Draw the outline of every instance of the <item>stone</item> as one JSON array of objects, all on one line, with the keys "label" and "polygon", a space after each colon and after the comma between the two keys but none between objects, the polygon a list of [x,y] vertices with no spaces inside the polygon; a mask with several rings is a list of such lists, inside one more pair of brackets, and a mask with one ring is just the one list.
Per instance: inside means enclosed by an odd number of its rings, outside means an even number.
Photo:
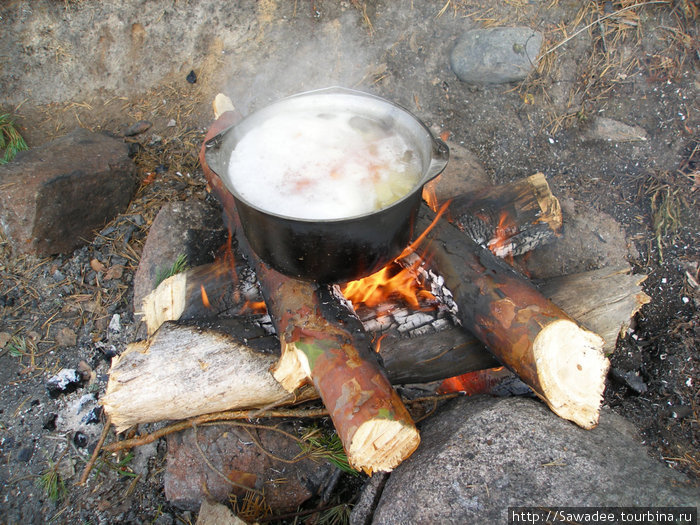
[{"label": "stone", "polygon": [[428,185],[434,192],[439,203],[467,193],[471,193],[490,186],[491,182],[483,166],[475,155],[467,148],[457,143],[447,142],[450,152],[449,162],[440,176]]},{"label": "stone", "polygon": [[125,131],[124,134],[126,137],[138,135],[145,132],[152,127],[152,122],[145,120],[141,120],[129,126]]},{"label": "stone", "polygon": [[602,117],[597,117],[593,119],[589,128],[584,135],[586,139],[594,141],[619,142],[642,142],[648,140],[648,135],[645,129],[639,126],[632,126],[613,119]]},{"label": "stone", "polygon": [[368,525],[372,522],[372,517],[381,496],[382,491],[390,473],[376,472],[368,479],[363,487],[358,500],[353,506],[350,516],[350,525]]},{"label": "stone", "polygon": [[461,35],[450,54],[450,66],[459,79],[470,84],[499,84],[524,80],[535,67],[543,40],[542,34],[527,27],[494,27],[468,30]]},{"label": "stone", "polygon": [[0,166],[0,226],[6,234],[15,253],[32,254],[43,256],[70,252],[94,237],[94,233],[127,207],[135,190],[137,181],[135,165],[128,155],[128,147],[123,141],[83,129],[77,129],[71,133],[44,145],[19,153],[12,162]]},{"label": "stone", "polygon": [[[304,459],[290,463],[281,462],[264,453],[262,449],[275,456],[291,460],[301,451],[297,443],[277,432],[221,425],[198,428],[196,433],[191,429],[167,436],[168,452],[164,482],[165,496],[175,506],[184,510],[196,510],[207,497],[219,502],[227,502],[231,493],[242,499],[245,495],[245,490],[234,486],[222,479],[220,473],[236,483],[264,491],[266,502],[271,508],[274,515],[296,510],[299,505],[316,494],[330,477],[335,468],[327,462]],[[282,430],[295,432],[290,424],[275,425]],[[215,472],[210,465],[220,472]]]},{"label": "stone", "polygon": [[210,501],[205,499],[202,503],[197,518],[196,525],[246,525],[246,523],[235,515],[229,508],[222,504]]},{"label": "stone", "polygon": [[624,266],[629,259],[637,255],[634,244],[628,240],[625,230],[612,216],[584,205],[579,205],[571,199],[559,198],[564,222],[563,233],[544,249],[531,251],[521,261],[532,279],[546,279],[552,277],[577,273],[605,267]]},{"label": "stone", "polygon": [[696,507],[700,502],[700,494],[684,476],[648,456],[630,423],[620,416],[604,409],[599,426],[592,430],[584,430],[556,416],[541,402],[527,398],[494,398],[480,396],[458,399],[444,406],[442,410],[426,422],[421,429],[422,442],[418,450],[391,474],[374,515],[373,524],[407,523],[420,524],[445,523],[508,523],[508,507],[527,506],[667,506]]},{"label": "stone", "polygon": [[151,225],[148,235],[134,279],[134,297],[133,301],[135,312],[140,310],[143,298],[155,288],[159,272],[170,267],[181,254],[185,256],[190,268],[213,261],[217,250],[225,244],[227,232],[223,225],[222,215],[220,210],[204,202],[196,200],[169,202],[161,209]]}]

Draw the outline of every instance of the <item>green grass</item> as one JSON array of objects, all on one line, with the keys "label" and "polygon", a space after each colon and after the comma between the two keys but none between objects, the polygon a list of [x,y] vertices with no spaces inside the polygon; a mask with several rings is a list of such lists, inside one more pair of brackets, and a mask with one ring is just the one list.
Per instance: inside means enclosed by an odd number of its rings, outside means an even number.
[{"label": "green grass", "polygon": [[2,153],[2,157],[0,157],[0,164],[5,164],[11,161],[19,151],[28,150],[28,146],[16,128],[9,114],[2,114],[0,117],[0,153]]},{"label": "green grass", "polygon": [[180,254],[176,259],[173,264],[169,267],[160,269],[156,275],[156,279],[155,288],[166,279],[172,276],[185,271],[189,269],[189,265],[187,261],[186,255]]}]

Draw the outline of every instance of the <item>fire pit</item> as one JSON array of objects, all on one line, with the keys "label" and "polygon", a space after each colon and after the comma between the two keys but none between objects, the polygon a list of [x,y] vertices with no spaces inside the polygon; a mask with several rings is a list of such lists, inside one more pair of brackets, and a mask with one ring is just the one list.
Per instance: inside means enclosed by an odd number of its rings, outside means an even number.
[{"label": "fire pit", "polygon": [[[224,207],[224,219],[255,272],[282,350],[281,359],[252,356],[249,345],[227,336],[222,344],[236,353],[232,362],[217,363],[215,376],[208,376],[212,357],[208,343],[203,343],[200,354],[187,353],[194,361],[165,366],[158,356],[171,347],[162,341],[180,339],[183,328],[162,321],[190,316],[188,308],[201,313],[204,302],[211,315],[216,315],[217,303],[233,285],[227,264],[219,262],[170,279],[144,301],[144,313],[151,333],[157,331],[151,340],[125,353],[113,363],[108,390],[103,402],[118,430],[137,422],[183,418],[225,408],[211,404],[216,399],[229,408],[263,407],[320,395],[344,445],[351,465],[367,472],[391,470],[418,447],[419,435],[409,414],[390,382],[428,381],[503,364],[516,373],[555,413],[588,429],[596,425],[608,365],[602,350],[604,340],[578,323],[492,253],[524,250],[555,235],[562,224],[560,210],[541,175],[482,194],[455,199],[448,208],[453,220],[463,231],[445,219],[446,205],[435,214],[423,205],[418,215],[417,230],[423,232],[402,256],[401,263],[429,273],[433,291],[422,291],[414,304],[418,318],[425,299],[441,303],[440,315],[426,323],[434,328],[452,317],[478,339],[457,328],[435,333],[418,332],[408,341],[382,333],[381,315],[362,323],[338,287],[293,279],[275,271],[257,257],[242,232],[233,196],[202,159],[209,185]],[[166,401],[146,415],[134,408],[134,391],[142,380],[131,356],[149,354],[149,373],[164,377],[149,384],[187,384],[176,394],[183,399],[181,412]],[[602,289],[591,293],[589,284],[563,284],[575,290],[557,299],[560,304],[573,306],[587,301],[607,307]],[[235,391],[241,378],[229,377],[242,363],[255,363],[258,388]],[[191,406],[185,401],[195,376],[203,377],[196,384],[215,388]],[[611,316],[613,336],[640,304]],[[228,111],[213,125],[210,134],[232,124],[239,117]],[[628,296],[638,293],[639,278],[626,282]],[[388,375],[377,361],[375,349],[385,358]],[[171,372],[184,379],[165,379]],[[266,372],[273,363],[273,381]],[[222,389],[234,397],[223,400]],[[203,340],[211,336],[195,329]],[[355,282],[343,288],[348,295]],[[239,340],[249,341],[243,331]],[[425,363],[437,364],[432,371]]]}]

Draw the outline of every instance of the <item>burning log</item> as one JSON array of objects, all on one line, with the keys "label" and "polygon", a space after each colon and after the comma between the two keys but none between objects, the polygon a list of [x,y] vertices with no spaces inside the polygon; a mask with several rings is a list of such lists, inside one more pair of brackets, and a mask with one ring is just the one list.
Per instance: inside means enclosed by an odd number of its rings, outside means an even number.
[{"label": "burning log", "polygon": [[449,207],[450,220],[478,244],[485,246],[499,257],[511,257],[524,254],[551,241],[562,231],[562,216],[559,201],[553,195],[543,174],[538,173],[529,177],[511,183],[484,189],[473,195],[464,195],[451,200]]},{"label": "burning log", "polygon": [[516,373],[559,416],[572,421],[584,428],[596,427],[609,363],[602,350],[604,342],[600,336],[583,328],[560,308],[546,298],[528,281],[488,250],[471,242],[454,226],[446,221],[435,220],[435,215],[425,206],[421,211],[417,226],[418,231],[429,230],[427,243],[419,244],[417,250],[430,268],[442,275],[458,306],[460,320],[500,361]]},{"label": "burning log", "polygon": [[213,318],[225,312],[240,312],[250,306],[254,308],[255,290],[248,289],[242,293],[235,285],[238,281],[238,272],[233,263],[224,258],[212,263],[195,267],[167,278],[152,292],[144,297],[140,312],[147,326],[148,334],[153,335],[163,322],[170,320],[202,319]]},{"label": "burning log", "polygon": [[[269,311],[275,324],[282,348],[282,356],[275,369],[274,376],[289,393],[308,382],[312,382],[328,410],[352,466],[367,472],[392,470],[416,449],[420,440],[418,432],[408,412],[378,363],[370,341],[361,324],[351,310],[334,298],[332,288],[289,278],[269,268],[254,255],[243,233],[232,196],[224,187],[221,181],[207,166],[203,148],[200,153],[200,160],[209,186],[224,208],[224,216],[231,231],[235,233],[240,248],[253,264]],[[229,111],[220,117],[209,130],[209,138],[235,121],[238,116]]]},{"label": "burning log", "polygon": [[[297,403],[318,395],[311,387],[294,398],[273,379],[268,369],[278,358],[264,351],[280,351],[275,337],[264,337],[264,331],[241,321],[220,320],[215,323],[197,325],[166,322],[148,342],[133,343],[112,363],[107,391],[101,402],[119,432],[135,424],[193,417],[218,410],[258,409],[271,404]],[[550,279],[540,285],[540,289],[566,311],[576,312],[577,319],[597,333],[609,335],[607,350],[612,351],[617,334],[629,324],[631,317],[650,299],[639,289],[644,277],[629,274],[629,267],[604,269]],[[416,337],[404,338],[391,335],[381,340],[380,351],[389,377],[393,384],[429,382],[500,365],[476,338],[458,327]]]}]

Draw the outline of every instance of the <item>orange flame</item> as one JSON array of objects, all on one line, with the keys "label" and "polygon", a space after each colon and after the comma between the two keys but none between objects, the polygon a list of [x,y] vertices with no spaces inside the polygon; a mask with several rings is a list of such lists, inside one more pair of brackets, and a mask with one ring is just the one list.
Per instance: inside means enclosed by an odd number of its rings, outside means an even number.
[{"label": "orange flame", "polygon": [[[347,283],[340,289],[345,297],[353,303],[356,307],[362,305],[369,307],[374,307],[389,301],[392,297],[397,297],[415,309],[422,309],[421,302],[428,302],[436,300],[435,296],[423,288],[416,275],[416,269],[423,262],[419,259],[409,267],[400,269],[396,263],[392,262],[376,273],[361,279]],[[407,256],[414,252],[447,209],[450,201],[446,201],[442,206],[431,223],[421,235],[403,251],[397,260]],[[427,309],[434,309],[431,305]]]},{"label": "orange flame", "polygon": [[203,285],[200,285],[202,302],[205,308],[209,309],[211,306],[207,294]]},{"label": "orange flame", "polygon": [[510,237],[511,237],[516,227],[516,224],[512,217],[504,210],[500,215],[498,224],[496,227],[494,238],[488,242],[488,246],[491,252],[500,257],[506,256],[512,258],[511,251],[508,247]]},{"label": "orange flame", "polygon": [[263,301],[246,301],[241,308],[239,313],[263,314],[267,313],[266,303]]},{"label": "orange flame", "polygon": [[436,192],[436,189],[438,182],[443,175],[440,175],[431,181],[424,185],[422,192],[422,198],[426,203],[433,211],[437,211],[438,207],[438,200]]},{"label": "orange flame", "polygon": [[375,307],[388,301],[392,298],[397,297],[415,309],[421,309],[421,301],[435,300],[434,295],[422,288],[414,272],[420,261],[409,268],[401,268],[395,263],[391,263],[378,272],[359,280],[349,282],[341,288],[342,294],[356,306],[363,305],[369,307]]}]

